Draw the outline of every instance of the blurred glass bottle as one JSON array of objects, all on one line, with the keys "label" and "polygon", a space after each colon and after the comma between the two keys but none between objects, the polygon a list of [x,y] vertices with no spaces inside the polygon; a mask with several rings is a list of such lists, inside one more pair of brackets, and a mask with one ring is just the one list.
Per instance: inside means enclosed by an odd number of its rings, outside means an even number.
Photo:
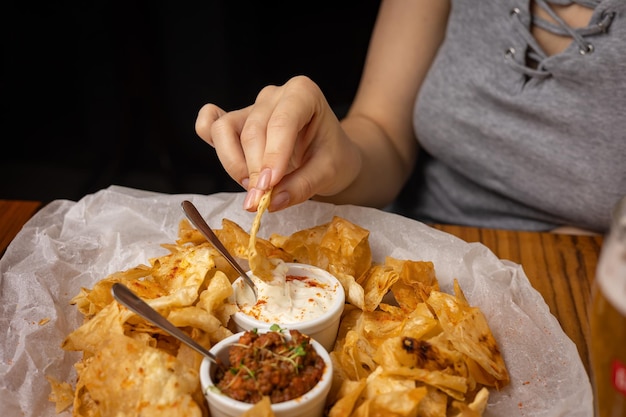
[{"label": "blurred glass bottle", "polygon": [[590,315],[591,341],[591,362],[594,384],[596,413],[598,417],[626,417],[626,197],[620,200],[613,213],[611,229],[605,238],[599,260],[592,292]]}]

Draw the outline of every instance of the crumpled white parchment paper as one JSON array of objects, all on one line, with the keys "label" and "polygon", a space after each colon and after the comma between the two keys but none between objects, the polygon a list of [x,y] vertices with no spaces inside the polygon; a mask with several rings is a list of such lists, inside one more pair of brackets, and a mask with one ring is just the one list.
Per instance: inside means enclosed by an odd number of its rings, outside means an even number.
[{"label": "crumpled white parchment paper", "polygon": [[[213,228],[220,228],[224,216],[249,231],[254,214],[242,210],[243,193],[225,193],[207,196],[197,195],[166,195],[114,186],[74,202],[59,199],[41,209],[24,227],[8,248],[0,263],[0,409],[8,416],[55,416],[54,404],[47,400],[50,390],[45,375],[51,375],[60,380],[73,381],[74,373],[73,365],[79,358],[78,353],[63,351],[59,346],[67,334],[80,325],[82,318],[69,301],[83,287],[91,288],[95,282],[114,272],[147,263],[149,258],[168,253],[160,244],[175,242],[179,221],[185,217],[179,204],[185,199],[192,200]],[[492,391],[486,416],[592,416],[592,394],[590,382],[573,342],[566,336],[539,293],[532,288],[521,266],[500,259],[480,243],[469,243],[410,219],[375,209],[308,202],[281,212],[264,214],[259,236],[266,238],[272,233],[288,234],[329,221],[335,214],[370,230],[370,243],[375,260],[382,261],[387,254],[396,258],[433,261],[443,291],[452,292],[452,279],[457,277],[470,303],[482,309],[501,348],[511,376],[511,384],[501,392]]]}]

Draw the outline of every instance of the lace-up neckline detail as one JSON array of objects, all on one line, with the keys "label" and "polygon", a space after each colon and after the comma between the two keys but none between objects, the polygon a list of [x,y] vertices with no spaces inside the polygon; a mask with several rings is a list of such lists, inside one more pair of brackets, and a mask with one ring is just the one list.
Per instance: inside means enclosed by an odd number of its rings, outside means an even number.
[{"label": "lace-up neckline detail", "polygon": [[587,55],[594,52],[594,46],[589,38],[607,31],[614,17],[614,13],[604,13],[599,21],[581,28],[573,28],[556,13],[551,5],[567,6],[575,3],[594,10],[600,1],[594,0],[534,0],[535,4],[543,10],[553,21],[541,18],[528,12],[524,13],[520,8],[513,8],[509,14],[516,33],[524,43],[526,47],[512,46],[505,51],[505,56],[510,65],[519,72],[530,77],[543,78],[550,76],[550,72],[544,67],[543,62],[549,56],[539,44],[531,32],[531,27],[535,26],[556,35],[569,37],[576,44],[581,55]]}]

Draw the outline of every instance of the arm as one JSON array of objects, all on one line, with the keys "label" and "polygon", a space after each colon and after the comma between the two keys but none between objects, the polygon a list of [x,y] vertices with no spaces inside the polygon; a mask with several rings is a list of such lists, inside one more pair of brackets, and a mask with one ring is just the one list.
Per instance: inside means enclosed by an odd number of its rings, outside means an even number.
[{"label": "arm", "polygon": [[355,100],[342,124],[346,133],[360,149],[362,163],[359,175],[351,185],[340,193],[328,198],[318,198],[339,203],[347,202],[382,207],[393,200],[412,171],[417,151],[417,143],[413,134],[412,115],[415,98],[444,36],[450,1],[415,0],[403,1],[383,1],[373,33],[363,74]]},{"label": "arm", "polygon": [[414,164],[417,148],[412,126],[412,111],[417,92],[444,36],[450,0],[383,0],[373,33],[363,74],[357,95],[346,118],[339,122],[317,85],[305,76],[294,77],[282,86],[267,86],[258,95],[255,103],[245,108],[227,113],[214,104],[207,104],[201,109],[196,122],[197,134],[215,148],[219,158],[228,174],[248,190],[243,208],[254,212],[263,193],[270,188],[274,189],[270,210],[278,210],[304,201],[315,196],[320,200],[376,206],[382,206],[393,200],[408,176]]}]

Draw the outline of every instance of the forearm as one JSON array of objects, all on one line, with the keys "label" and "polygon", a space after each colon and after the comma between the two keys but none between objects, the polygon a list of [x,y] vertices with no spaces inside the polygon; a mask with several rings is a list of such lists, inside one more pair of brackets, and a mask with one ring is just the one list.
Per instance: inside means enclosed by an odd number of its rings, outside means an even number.
[{"label": "forearm", "polygon": [[358,174],[352,183],[345,189],[339,193],[331,196],[316,196],[315,200],[330,202],[337,204],[355,204],[382,208],[393,201],[411,172],[414,164],[417,145],[415,140],[408,143],[408,147],[401,151],[395,147],[383,129],[373,121],[362,115],[355,115],[342,120],[342,126],[349,137],[359,139],[353,141],[356,145],[356,150],[360,155],[360,166],[345,166],[345,170],[357,170]]},{"label": "forearm", "polygon": [[359,150],[360,166],[346,166],[345,170],[357,170],[351,173],[356,176],[348,187],[333,196],[318,198],[336,203],[350,203],[380,207],[387,205],[394,200],[414,167],[418,145],[413,130],[413,107],[418,92],[444,36],[450,3],[443,0],[392,0],[383,2],[373,34],[358,92],[347,116],[341,123],[346,134]]}]

